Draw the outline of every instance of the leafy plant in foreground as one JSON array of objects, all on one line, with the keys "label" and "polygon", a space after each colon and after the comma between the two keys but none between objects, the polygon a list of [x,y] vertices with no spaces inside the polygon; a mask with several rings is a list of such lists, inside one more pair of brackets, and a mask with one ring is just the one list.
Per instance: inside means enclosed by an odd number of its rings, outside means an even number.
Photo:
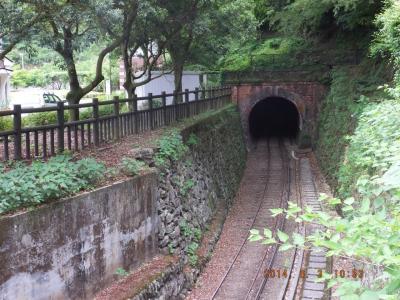
[{"label": "leafy plant in foreground", "polygon": [[[345,278],[336,278],[331,274],[324,274],[320,280],[328,280],[328,288],[338,285],[335,295],[341,297],[340,299],[400,299],[400,237],[398,233],[400,229],[400,207],[395,207],[389,213],[377,202],[371,202],[369,198],[364,198],[359,208],[355,209],[353,197],[342,201],[335,198],[321,197],[321,200],[326,201],[331,205],[342,205],[345,212],[353,212],[346,218],[330,215],[324,212],[315,212],[307,206],[304,211],[292,202],[288,209],[271,209],[273,217],[286,213],[286,219],[291,219],[298,223],[309,223],[322,225],[323,229],[305,237],[295,233],[291,236],[279,231],[274,235],[267,227],[262,234],[257,230],[251,230],[249,240],[254,241],[260,241],[264,244],[281,244],[280,251],[296,248],[324,247],[328,250],[326,256],[337,256],[350,258],[358,261],[367,267],[383,270],[380,276],[374,279],[372,286],[363,286],[360,281],[350,281]],[[380,209],[376,210],[377,205]]]},{"label": "leafy plant in foreground", "polygon": [[122,162],[121,163],[123,172],[127,174],[127,175],[134,176],[139,174],[140,170],[141,170],[145,167],[145,163],[141,161],[135,160],[137,159],[127,158],[123,158]]},{"label": "leafy plant in foreground", "polygon": [[88,158],[75,162],[71,161],[71,156],[61,155],[52,158],[47,162],[34,161],[30,167],[21,163],[15,165],[10,171],[0,174],[0,214],[20,207],[24,207],[67,196],[92,187],[100,180],[105,172],[105,168],[103,164],[96,162],[94,159]]}]

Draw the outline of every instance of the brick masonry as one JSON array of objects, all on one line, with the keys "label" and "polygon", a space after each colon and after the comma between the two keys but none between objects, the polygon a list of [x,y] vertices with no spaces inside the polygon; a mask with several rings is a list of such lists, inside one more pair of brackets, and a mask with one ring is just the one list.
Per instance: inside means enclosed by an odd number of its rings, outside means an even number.
[{"label": "brick masonry", "polygon": [[232,100],[238,105],[241,116],[241,120],[245,135],[248,148],[253,145],[249,132],[249,126],[248,121],[250,113],[257,103],[268,98],[275,97],[283,98],[292,102],[298,109],[300,117],[300,128],[301,132],[309,134],[313,140],[316,138],[317,118],[321,103],[326,94],[326,87],[318,82],[265,82],[267,83],[247,84],[241,84],[232,86]]}]

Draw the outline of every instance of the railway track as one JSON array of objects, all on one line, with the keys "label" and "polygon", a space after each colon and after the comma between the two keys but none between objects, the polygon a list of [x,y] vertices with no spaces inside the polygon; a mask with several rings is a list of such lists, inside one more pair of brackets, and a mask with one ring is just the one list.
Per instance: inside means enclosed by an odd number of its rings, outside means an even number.
[{"label": "railway track", "polygon": [[[320,270],[326,270],[327,266],[327,261],[325,257],[325,250],[316,248],[312,248],[307,252],[301,249],[294,249],[290,251],[278,252],[279,247],[275,247],[271,255],[271,261],[266,270],[265,276],[260,279],[262,283],[258,290],[246,299],[257,299],[266,300],[275,299],[290,300],[294,299],[309,300],[329,299],[329,297],[325,292],[325,284],[315,282]],[[289,190],[291,191],[290,200],[303,208],[306,206],[310,207],[315,211],[321,211],[322,207],[318,201],[317,190],[315,186],[309,160],[304,158],[290,163],[294,176],[289,176],[290,180]],[[288,233],[291,233],[296,231],[304,236],[319,228],[301,226],[292,221],[286,221],[280,229]]]},{"label": "railway track", "polygon": [[[227,271],[221,280],[218,287],[212,296],[212,299],[254,299],[252,295],[254,290],[258,289],[259,280],[264,277],[265,266],[272,265],[277,248],[276,246],[266,246],[259,243],[250,243],[246,238],[241,245],[236,255],[232,261]],[[290,178],[289,159],[284,142],[281,140],[270,139],[264,143],[257,146],[265,149],[267,153],[266,157],[268,162],[266,170],[266,175],[263,188],[263,194],[260,199],[256,213],[252,216],[252,220],[250,228],[256,228],[260,230],[267,227],[275,230],[282,230],[285,222],[285,218],[274,218],[270,217],[269,209],[279,207],[286,207],[289,196],[289,186]],[[255,271],[254,266],[258,266]]]},{"label": "railway track", "polygon": [[296,203],[301,207],[310,206],[315,210],[321,209],[317,196],[310,165],[307,158],[298,159],[293,155],[291,141],[287,139],[270,139],[257,143],[257,149],[250,154],[238,197],[227,221],[219,245],[209,265],[209,269],[199,287],[189,296],[189,300],[230,299],[246,300],[261,299],[270,300],[327,299],[324,292],[324,284],[314,282],[320,269],[326,269],[327,264],[324,253],[312,248],[310,252],[297,249],[281,252],[278,245],[264,245],[258,242],[254,243],[248,241],[249,230],[254,228],[261,231],[265,228],[269,228],[275,236],[278,229],[289,234],[296,232],[304,236],[316,229],[297,224],[293,220],[288,220],[282,215],[273,219],[270,208],[286,208],[289,201]]}]

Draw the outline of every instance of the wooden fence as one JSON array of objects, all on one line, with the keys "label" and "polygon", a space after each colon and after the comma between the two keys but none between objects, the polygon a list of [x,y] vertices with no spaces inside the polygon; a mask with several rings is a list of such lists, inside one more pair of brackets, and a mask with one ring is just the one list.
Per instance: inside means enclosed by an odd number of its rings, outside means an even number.
[{"label": "wooden fence", "polygon": [[[46,158],[62,152],[67,149],[71,151],[78,151],[87,147],[97,147],[107,141],[118,140],[126,136],[136,134],[168,125],[176,121],[193,116],[212,109],[218,109],[231,101],[231,87],[221,87],[219,88],[205,89],[168,94],[164,92],[160,95],[149,94],[145,97],[135,97],[131,99],[120,99],[116,96],[113,100],[99,102],[96,98],[90,103],[71,105],[66,105],[60,102],[55,107],[33,108],[21,108],[21,105],[14,105],[13,110],[5,111],[0,111],[0,117],[13,116],[13,130],[0,132],[0,161],[39,158]],[[43,112],[54,112],[56,116],[56,123],[37,127],[23,127],[22,114],[29,114],[40,113]],[[92,110],[89,118],[76,121],[66,121],[66,112],[72,109],[81,109]],[[111,106],[111,113],[104,115],[100,114],[102,106]],[[146,108],[141,109],[139,104]]]}]

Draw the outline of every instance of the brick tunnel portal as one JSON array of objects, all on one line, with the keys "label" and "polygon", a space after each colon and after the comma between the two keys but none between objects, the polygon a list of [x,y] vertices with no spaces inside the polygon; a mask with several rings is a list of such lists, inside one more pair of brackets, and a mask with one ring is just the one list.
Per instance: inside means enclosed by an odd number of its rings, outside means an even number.
[{"label": "brick tunnel portal", "polygon": [[255,140],[268,137],[287,137],[294,138],[298,135],[300,128],[300,114],[295,104],[288,99],[277,97],[270,97],[258,102],[252,109],[249,116],[249,128],[251,137]]}]

